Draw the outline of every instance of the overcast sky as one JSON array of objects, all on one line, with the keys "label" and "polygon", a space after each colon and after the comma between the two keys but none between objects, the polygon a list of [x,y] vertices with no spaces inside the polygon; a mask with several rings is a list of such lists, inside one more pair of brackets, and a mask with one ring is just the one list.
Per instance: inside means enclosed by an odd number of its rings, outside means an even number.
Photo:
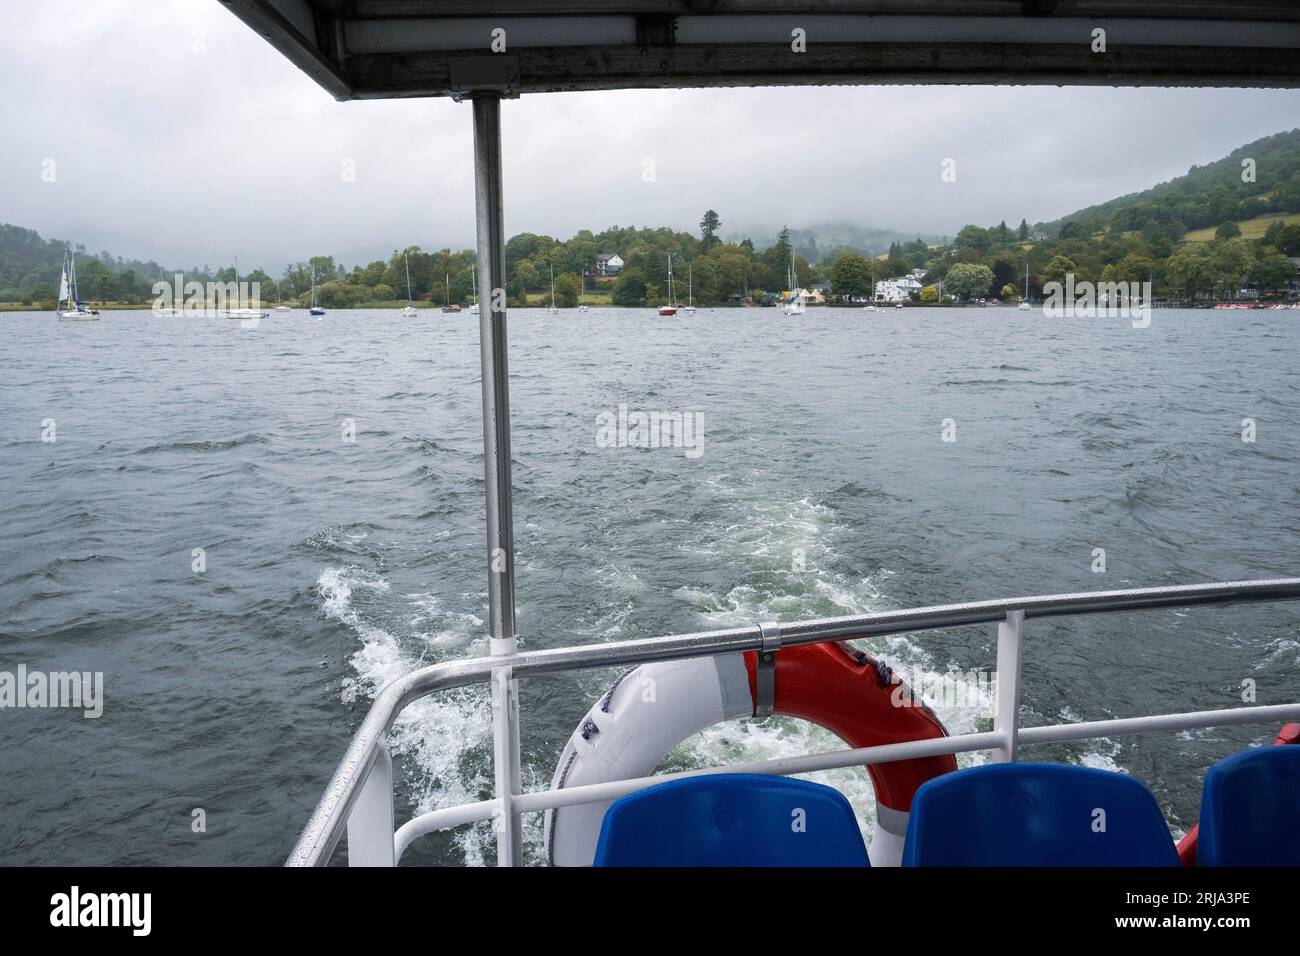
[{"label": "overcast sky", "polygon": [[[470,107],[442,99],[337,103],[214,0],[42,0],[11,16],[0,38],[0,93],[5,144],[0,149],[0,219],[56,237],[177,267],[230,262],[273,268],[316,254],[332,254],[350,266],[415,242],[428,249],[474,244]],[[567,237],[580,228],[660,224],[693,231],[706,207],[720,212],[724,233],[771,234],[783,223],[802,228],[837,221],[935,234],[953,234],[963,224],[1050,220],[1079,207],[1168,180],[1258,137],[1297,126],[1300,91],[938,87],[845,87],[760,90],[646,91],[524,97],[503,107],[507,232],[531,231]],[[957,160],[957,183],[940,181],[945,158]],[[42,182],[43,163],[53,158],[56,182]],[[656,182],[641,178],[645,159],[655,160]],[[344,162],[355,164],[355,182],[344,182]]]}]

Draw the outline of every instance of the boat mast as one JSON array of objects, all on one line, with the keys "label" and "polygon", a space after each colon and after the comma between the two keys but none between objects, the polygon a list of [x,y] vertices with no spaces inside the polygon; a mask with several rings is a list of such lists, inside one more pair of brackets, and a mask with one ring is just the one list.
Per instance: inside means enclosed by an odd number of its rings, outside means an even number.
[{"label": "boat mast", "polygon": [[672,259],[672,254],[668,253],[668,280],[669,302],[669,307],[675,307],[673,282]]},{"label": "boat mast", "polygon": [[553,312],[556,308],[555,303],[555,293],[553,267],[553,263],[548,262],[548,265],[550,273],[550,285],[551,291],[550,308]]},{"label": "boat mast", "polygon": [[412,305],[412,296],[411,283],[409,269],[409,256],[404,252],[404,258],[406,274],[406,278],[408,287],[408,306]]}]

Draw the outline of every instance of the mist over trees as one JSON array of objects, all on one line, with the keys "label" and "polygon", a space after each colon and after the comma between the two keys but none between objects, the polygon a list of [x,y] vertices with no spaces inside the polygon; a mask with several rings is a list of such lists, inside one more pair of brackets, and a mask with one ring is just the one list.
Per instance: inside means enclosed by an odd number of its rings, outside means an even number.
[{"label": "mist over trees", "polygon": [[[939,301],[938,287],[963,299],[1018,296],[1028,280],[1032,292],[1053,281],[1153,282],[1155,288],[1172,296],[1230,296],[1247,281],[1266,294],[1287,288],[1296,274],[1290,257],[1300,257],[1300,130],[1291,130],[1241,147],[1225,158],[1150,189],[1080,210],[1057,221],[1032,225],[1021,215],[987,226],[967,224],[949,241],[891,239],[886,249],[837,240],[885,233],[846,225],[835,226],[824,248],[815,232],[783,227],[775,237],[722,237],[723,218],[715,208],[704,211],[696,234],[663,227],[610,226],[598,232],[583,229],[566,239],[534,233],[515,234],[507,241],[505,288],[511,306],[549,299],[553,271],[557,307],[573,308],[585,294],[628,307],[667,303],[670,256],[678,298],[685,300],[688,275],[697,305],[772,301],[789,292],[792,257],[795,287],[824,289],[829,301],[859,301],[871,295],[878,281],[914,274],[936,291],[919,294],[924,301]],[[473,249],[427,251],[413,244],[365,265],[346,266],[328,254],[303,257],[274,276],[251,264],[240,271],[240,280],[261,283],[261,302],[304,305],[309,300],[314,272],[318,302],[333,309],[405,303],[408,265],[412,300],[433,305],[473,302],[476,255]],[[146,305],[154,299],[153,285],[183,271],[186,281],[234,281],[234,263],[179,268],[98,253],[75,247],[80,296],[87,301]],[[66,244],[18,226],[0,224],[0,302],[53,306]],[[617,275],[603,274],[598,257],[616,253],[625,264]]]}]

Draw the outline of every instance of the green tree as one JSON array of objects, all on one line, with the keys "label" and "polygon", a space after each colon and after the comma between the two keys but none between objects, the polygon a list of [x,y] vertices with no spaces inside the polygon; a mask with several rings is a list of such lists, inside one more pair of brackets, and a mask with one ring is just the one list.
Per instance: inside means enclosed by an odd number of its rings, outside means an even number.
[{"label": "green tree", "polygon": [[611,299],[613,304],[621,306],[640,306],[645,304],[647,291],[647,285],[644,273],[636,266],[627,266],[621,272],[614,284]]},{"label": "green tree", "polygon": [[919,294],[919,300],[922,304],[929,305],[934,305],[939,303],[941,298],[940,291],[936,285],[928,285],[923,287]]},{"label": "green tree", "polygon": [[1230,221],[1222,222],[1216,229],[1215,234],[1215,239],[1231,239],[1241,236],[1241,231],[1238,225],[1234,222]]},{"label": "green tree", "polygon": [[1077,274],[1078,269],[1073,259],[1057,254],[1040,273],[1040,282],[1044,285],[1055,281],[1064,285],[1068,274]]},{"label": "green tree", "polygon": [[961,298],[986,295],[993,281],[993,272],[987,266],[967,263],[960,263],[950,268],[945,281],[945,287],[947,291]]},{"label": "green tree", "polygon": [[1217,270],[1211,252],[1204,243],[1188,243],[1176,250],[1166,263],[1166,275],[1171,286],[1176,290],[1188,296],[1212,288],[1217,276]]},{"label": "green tree", "polygon": [[580,288],[580,280],[577,275],[570,273],[563,273],[555,278],[555,294],[557,308],[574,308],[578,303]]},{"label": "green tree", "polygon": [[1217,274],[1215,287],[1222,295],[1231,296],[1235,295],[1255,266],[1255,258],[1252,247],[1246,240],[1238,239],[1223,240],[1211,243],[1211,251]]},{"label": "green tree", "polygon": [[1020,242],[1026,242],[1029,238],[1029,228],[1025,219],[1023,219],[1018,229],[1018,238]]},{"label": "green tree", "polygon": [[835,263],[831,270],[831,290],[834,295],[846,299],[867,297],[873,290],[871,267],[866,258],[856,252],[848,252],[841,256]]},{"label": "green tree", "polygon": [[1269,254],[1260,259],[1256,264],[1253,271],[1253,278],[1258,288],[1267,291],[1275,291],[1287,285],[1295,274],[1295,267],[1289,258],[1280,254]]},{"label": "green tree", "polygon": [[701,240],[701,251],[706,252],[719,242],[716,234],[720,226],[720,217],[716,211],[708,209],[700,222]]},{"label": "green tree", "polygon": [[1280,234],[1277,249],[1286,256],[1300,256],[1300,222],[1286,226]]},{"label": "green tree", "polygon": [[1286,225],[1285,221],[1281,219],[1277,219],[1270,223],[1265,232],[1263,238],[1264,245],[1278,248],[1280,244]]},{"label": "green tree", "polygon": [[540,280],[538,270],[530,260],[523,260],[515,267],[514,278],[522,291],[526,292],[535,290]]},{"label": "green tree", "polygon": [[981,253],[987,252],[992,244],[992,237],[989,230],[973,225],[966,225],[959,232],[954,243],[958,249],[972,249]]}]

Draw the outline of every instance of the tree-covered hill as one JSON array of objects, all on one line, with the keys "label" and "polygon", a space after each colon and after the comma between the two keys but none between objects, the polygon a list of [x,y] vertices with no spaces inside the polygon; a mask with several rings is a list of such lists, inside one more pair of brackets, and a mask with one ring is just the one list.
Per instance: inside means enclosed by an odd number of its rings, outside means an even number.
[{"label": "tree-covered hill", "polygon": [[1271,214],[1300,212],[1300,128],[1263,138],[1238,148],[1224,158],[1203,166],[1193,166],[1187,174],[1145,190],[1082,209],[1043,226],[1051,237],[1067,238],[1106,232],[1140,232],[1163,235],[1176,240],[1193,230],[1217,227],[1226,222],[1240,222]]},{"label": "tree-covered hill", "polygon": [[[67,243],[56,239],[43,239],[36,231],[0,222],[0,302],[37,302],[56,297]],[[143,301],[153,283],[164,270],[157,262],[122,259],[103,252],[93,256],[82,246],[76,246],[75,251],[81,295],[103,300]]]},{"label": "tree-covered hill", "polygon": [[[688,275],[698,305],[772,301],[788,289],[792,257],[797,287],[828,286],[831,299],[856,300],[870,295],[879,281],[916,273],[926,286],[917,299],[932,303],[955,291],[959,298],[1018,298],[1028,281],[1032,291],[1072,274],[1078,282],[1152,282],[1156,297],[1168,301],[1245,298],[1290,299],[1296,296],[1295,257],[1300,257],[1300,129],[1261,139],[1171,181],[1079,211],[1052,223],[963,227],[952,241],[892,240],[883,254],[871,247],[884,237],[882,231],[841,227],[799,231],[783,227],[776,239],[723,236],[723,218],[716,210],[705,211],[697,234],[664,227],[611,226],[599,232],[584,229],[566,239],[531,232],[514,235],[506,244],[506,294],[512,306],[549,298],[553,273],[557,306],[573,307],[583,294],[628,307],[666,303],[670,256],[679,299],[685,294]],[[278,278],[246,265],[239,278],[261,284],[262,303],[306,303],[314,275],[319,303],[333,309],[393,304],[405,300],[408,265],[413,299],[435,305],[473,300],[474,250],[428,252],[411,245],[382,260],[347,268],[327,254],[305,257],[287,267]],[[52,306],[65,246],[17,226],[0,225],[0,301]],[[154,281],[174,273],[153,262],[130,261],[76,249],[80,295],[88,301],[149,302]],[[228,282],[234,279],[233,264],[219,269],[185,268],[186,280]],[[625,264],[617,276],[598,265],[605,254],[617,254]]]}]

